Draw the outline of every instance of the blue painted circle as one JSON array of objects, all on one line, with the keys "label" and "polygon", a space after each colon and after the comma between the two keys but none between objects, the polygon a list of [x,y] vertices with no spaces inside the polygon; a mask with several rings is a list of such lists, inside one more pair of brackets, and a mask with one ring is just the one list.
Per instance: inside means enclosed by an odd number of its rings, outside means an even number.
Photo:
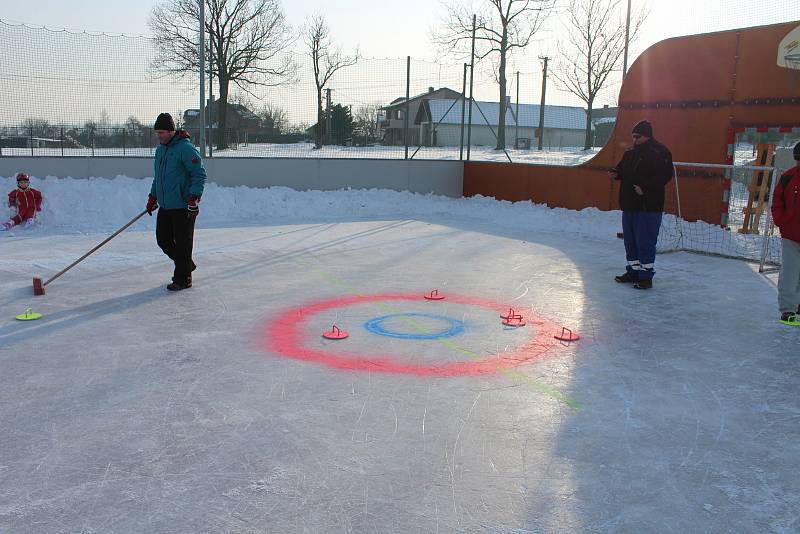
[{"label": "blue painted circle", "polygon": [[[463,322],[448,317],[421,313],[402,313],[379,317],[368,321],[364,326],[367,330],[378,335],[400,339],[419,340],[430,340],[455,336],[464,331],[464,326]],[[401,317],[420,317],[430,319],[441,320],[449,322],[451,326],[449,329],[441,332],[428,334],[420,333],[406,333],[394,332],[383,328],[382,323],[387,320]]]}]

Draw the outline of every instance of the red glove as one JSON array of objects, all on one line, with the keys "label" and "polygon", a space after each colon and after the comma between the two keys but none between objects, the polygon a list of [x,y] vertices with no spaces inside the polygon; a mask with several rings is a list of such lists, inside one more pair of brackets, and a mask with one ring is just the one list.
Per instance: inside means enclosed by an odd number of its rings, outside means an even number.
[{"label": "red glove", "polygon": [[188,212],[188,217],[191,219],[195,219],[199,214],[199,205],[200,198],[195,195],[190,196],[187,208]]},{"label": "red glove", "polygon": [[148,215],[152,216],[152,212],[158,209],[158,205],[156,197],[151,194],[148,197],[147,205],[146,210],[147,208]]}]

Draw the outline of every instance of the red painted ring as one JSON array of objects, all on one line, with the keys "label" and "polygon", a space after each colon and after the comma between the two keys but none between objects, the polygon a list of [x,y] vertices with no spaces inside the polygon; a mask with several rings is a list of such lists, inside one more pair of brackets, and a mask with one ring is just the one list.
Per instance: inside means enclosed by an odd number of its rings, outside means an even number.
[{"label": "red painted ring", "polygon": [[[516,351],[472,361],[451,362],[438,365],[410,365],[391,356],[342,351],[335,353],[305,346],[302,331],[303,321],[317,314],[336,308],[363,303],[387,301],[420,301],[417,295],[373,295],[336,298],[291,308],[283,312],[265,328],[261,340],[261,348],[291,359],[316,363],[338,370],[379,372],[383,373],[438,377],[473,376],[495,373],[500,370],[515,367],[540,358],[551,352],[558,344],[553,341],[553,337],[561,328],[547,318],[534,316],[525,318],[535,326],[533,337]],[[453,303],[486,308],[499,312],[507,311],[509,305],[478,298],[448,295],[447,300]]]}]

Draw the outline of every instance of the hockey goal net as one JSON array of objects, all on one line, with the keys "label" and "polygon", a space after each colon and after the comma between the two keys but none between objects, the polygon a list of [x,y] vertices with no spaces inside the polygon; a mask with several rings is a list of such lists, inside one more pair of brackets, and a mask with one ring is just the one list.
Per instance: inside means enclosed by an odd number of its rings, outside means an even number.
[{"label": "hockey goal net", "polygon": [[[771,215],[772,194],[781,172],[774,166],[748,165],[721,165],[685,162],[675,162],[675,214],[665,214],[657,248],[659,253],[685,251],[743,260],[759,263],[761,271],[779,266],[781,261],[780,231],[774,226]],[[681,175],[707,176],[711,179],[722,179],[724,184],[720,207],[720,224],[712,224],[702,221],[687,222],[682,216],[680,191]]]}]

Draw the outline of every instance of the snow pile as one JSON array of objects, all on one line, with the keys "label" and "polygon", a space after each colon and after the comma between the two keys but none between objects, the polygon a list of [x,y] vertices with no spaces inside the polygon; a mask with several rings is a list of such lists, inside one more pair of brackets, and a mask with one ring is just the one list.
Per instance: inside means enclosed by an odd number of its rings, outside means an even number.
[{"label": "snow pile", "polygon": [[[592,208],[580,212],[526,202],[506,202],[484,197],[454,199],[445,197],[384,190],[297,191],[286,187],[259,188],[239,187],[223,187],[208,182],[203,198],[198,227],[269,224],[321,220],[346,220],[376,218],[408,218],[423,219],[430,217],[477,220],[504,227],[519,227],[537,231],[568,232],[599,238],[613,237],[619,228],[619,213],[602,211]],[[33,177],[32,186],[42,191],[45,198],[45,206],[37,232],[87,232],[104,231],[121,226],[144,208],[151,181],[118,176],[112,179],[101,178],[83,179],[48,177],[41,179]],[[144,217],[133,229],[154,229],[155,217]],[[12,177],[2,177],[0,181],[3,191],[11,191],[16,185]]]},{"label": "snow pile", "polygon": [[[545,232],[585,236],[592,239],[613,242],[621,227],[619,211],[603,211],[593,208],[576,211],[525,201],[513,203],[480,196],[456,199],[447,197],[383,190],[298,191],[286,187],[257,188],[243,187],[223,187],[208,182],[202,201],[198,228],[250,226],[369,219],[463,220],[504,228],[522,228],[532,233]],[[144,209],[151,181],[126,177],[79,179],[48,177],[41,179],[33,178],[33,186],[43,192],[45,202],[40,224],[28,231],[39,233],[106,233],[123,225]],[[687,223],[665,215],[658,247],[660,251],[685,249],[757,260],[761,257],[762,243],[760,236],[744,235],[701,222]],[[131,228],[137,230],[154,230],[156,217],[144,217]],[[10,192],[16,185],[12,177],[1,177],[0,185]],[[771,242],[769,249],[772,257],[779,248]],[[769,260],[780,261],[778,256]]]}]

